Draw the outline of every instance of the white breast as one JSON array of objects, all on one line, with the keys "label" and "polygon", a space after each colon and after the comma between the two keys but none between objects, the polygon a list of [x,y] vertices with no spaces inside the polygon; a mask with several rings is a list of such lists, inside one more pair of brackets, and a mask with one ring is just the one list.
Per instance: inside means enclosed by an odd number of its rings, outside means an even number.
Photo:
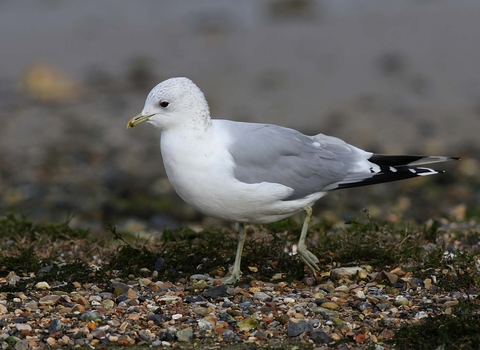
[{"label": "white breast", "polygon": [[291,215],[300,210],[305,205],[311,204],[312,199],[308,199],[293,201],[281,201],[292,193],[293,189],[280,184],[267,183],[253,184],[248,184],[240,182],[233,177],[234,162],[226,146],[230,143],[228,131],[218,129],[222,127],[214,124],[206,133],[199,135],[197,130],[192,132],[171,130],[162,133],[161,140],[161,149],[166,172],[170,182],[180,197],[199,211],[207,215],[231,221],[259,223],[264,222],[272,222]]}]

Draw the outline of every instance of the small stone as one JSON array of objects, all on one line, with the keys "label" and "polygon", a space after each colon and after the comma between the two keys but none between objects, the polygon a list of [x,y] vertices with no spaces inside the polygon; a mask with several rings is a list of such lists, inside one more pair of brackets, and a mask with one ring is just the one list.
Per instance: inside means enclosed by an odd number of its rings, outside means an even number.
[{"label": "small stone", "polygon": [[402,296],[397,296],[393,304],[396,306],[402,306],[407,305],[409,304],[409,300],[406,298]]},{"label": "small stone", "polygon": [[327,344],[331,342],[332,342],[332,338],[326,333],[324,331],[320,330],[317,329],[316,331],[315,329],[310,337],[310,339],[314,341],[315,344]]},{"label": "small stone", "polygon": [[459,301],[457,300],[449,300],[451,301],[446,301],[443,305],[446,307],[450,307],[455,306],[459,304]]},{"label": "small stone", "polygon": [[90,306],[90,303],[84,296],[80,295],[75,295],[75,297],[73,298],[76,303],[83,306]]},{"label": "small stone", "polygon": [[394,295],[398,295],[399,293],[399,289],[392,287],[385,287],[385,292],[388,294]]},{"label": "small stone", "polygon": [[358,343],[364,343],[366,340],[366,338],[364,334],[360,333],[359,333],[354,336],[354,339],[357,344]]},{"label": "small stone", "polygon": [[28,334],[32,331],[32,327],[28,324],[21,323],[17,323],[16,325],[15,323],[15,328],[20,332],[24,334]]},{"label": "small stone", "polygon": [[385,339],[390,339],[394,337],[394,332],[390,330],[385,328],[378,336],[379,341],[380,340]]},{"label": "small stone", "polygon": [[200,307],[197,307],[193,308],[193,312],[194,312],[198,315],[203,316],[207,315],[209,312],[208,308],[199,306]]},{"label": "small stone", "polygon": [[152,281],[148,278],[143,278],[139,279],[139,285],[142,287],[150,286],[152,283]]},{"label": "small stone", "polygon": [[287,334],[288,336],[293,337],[294,337],[306,332],[311,332],[313,331],[313,327],[307,320],[301,319],[295,319],[291,318],[288,323]]},{"label": "small stone", "polygon": [[49,346],[54,346],[56,343],[56,339],[52,337],[48,337],[46,340],[47,344],[51,345]]},{"label": "small stone", "polygon": [[339,326],[344,324],[343,320],[342,320],[338,318],[334,317],[333,319],[332,317],[332,321],[335,326]]},{"label": "small stone", "polygon": [[190,295],[185,298],[185,302],[192,303],[194,303],[204,301],[204,299],[203,298],[199,296],[194,296]]},{"label": "small stone", "polygon": [[222,296],[225,296],[227,291],[228,286],[226,285],[221,285],[214,287],[207,290],[202,293],[202,296],[209,298],[215,299]]},{"label": "small stone", "polygon": [[114,298],[117,298],[118,296],[126,294],[130,288],[129,286],[124,283],[119,282],[115,282],[111,284],[111,288],[113,289],[113,294]]},{"label": "small stone", "polygon": [[6,306],[2,304],[0,304],[0,314],[7,314],[8,312],[8,310]]},{"label": "small stone", "polygon": [[118,329],[121,333],[124,333],[127,329],[128,328],[130,327],[130,323],[126,321],[122,323]]},{"label": "small stone", "polygon": [[193,329],[190,327],[188,327],[177,332],[176,335],[178,339],[178,341],[183,342],[191,342],[193,339]]},{"label": "small stone", "polygon": [[341,286],[336,287],[334,291],[336,292],[340,292],[347,293],[349,292],[349,288],[345,285],[341,285]]},{"label": "small stone", "polygon": [[136,299],[138,297],[136,292],[133,289],[129,288],[126,294],[127,298],[132,299]]},{"label": "small stone", "polygon": [[280,324],[284,325],[288,323],[290,318],[287,314],[284,314],[280,316],[277,319],[277,320]]},{"label": "small stone", "polygon": [[284,302],[287,304],[294,303],[295,301],[296,300],[290,297],[286,297],[285,299],[284,297]]},{"label": "small stone", "polygon": [[325,283],[321,284],[317,287],[329,293],[331,293],[333,292],[335,288],[333,284],[334,283]]},{"label": "small stone", "polygon": [[331,310],[335,310],[339,309],[339,305],[333,302],[325,302],[320,305],[320,306],[327,309]]},{"label": "small stone", "polygon": [[432,279],[428,278],[427,278],[422,282],[424,282],[424,286],[426,290],[430,290],[432,286]]},{"label": "small stone", "polygon": [[147,319],[149,321],[153,321],[155,325],[160,326],[165,322],[167,322],[171,320],[171,317],[159,314],[152,314],[154,315],[149,315]]},{"label": "small stone", "polygon": [[106,332],[102,329],[97,329],[93,331],[92,332],[92,336],[96,339],[102,339],[106,337]]},{"label": "small stone", "polygon": [[61,297],[62,296],[54,295],[48,295],[39,299],[39,304],[42,305],[54,305],[58,303],[60,301]]},{"label": "small stone", "polygon": [[19,340],[15,345],[14,349],[17,350],[26,350],[30,349],[29,345],[27,340],[23,339],[21,340]]},{"label": "small stone", "polygon": [[331,271],[331,277],[335,279],[351,279],[357,276],[361,270],[362,271],[365,272],[362,268],[358,267],[343,267],[339,268],[336,268]]},{"label": "small stone", "polygon": [[421,311],[417,313],[414,318],[418,320],[425,318],[428,318],[428,313],[424,311]]},{"label": "small stone", "polygon": [[322,307],[314,307],[310,310],[315,314],[319,314],[323,316],[328,316],[333,317],[338,316],[338,312]]},{"label": "small stone", "polygon": [[389,281],[392,284],[396,283],[398,280],[399,276],[393,273],[386,271],[382,271],[382,273]]},{"label": "small stone", "polygon": [[182,318],[184,316],[181,314],[175,314],[173,315],[172,316],[172,320],[178,320]]},{"label": "small stone", "polygon": [[255,294],[254,292],[253,298],[259,300],[263,302],[267,302],[272,300],[272,297],[269,295],[263,292],[256,292]]},{"label": "small stone", "polygon": [[361,299],[365,299],[366,297],[364,292],[360,290],[356,292],[355,295],[357,298]]},{"label": "small stone", "polygon": [[38,282],[35,286],[36,289],[41,290],[47,290],[51,288],[49,284],[46,282]]},{"label": "small stone", "polygon": [[376,306],[378,309],[382,311],[387,309],[391,307],[391,304],[389,303],[378,303]]},{"label": "small stone", "polygon": [[101,302],[101,306],[106,309],[108,310],[109,309],[113,309],[115,305],[115,303],[114,301],[110,299],[106,299]]},{"label": "small stone", "polygon": [[118,337],[117,343],[124,346],[133,345],[135,342],[135,340],[131,338],[127,335],[122,335]]},{"label": "small stone", "polygon": [[241,321],[237,323],[238,328],[239,326],[240,331],[249,331],[257,328],[258,326],[258,322],[255,318],[250,316]]},{"label": "small stone", "polygon": [[49,330],[49,334],[51,335],[61,331],[62,327],[62,323],[60,319],[55,319],[50,323]]},{"label": "small stone", "polygon": [[232,330],[228,329],[223,332],[222,336],[225,342],[226,341],[230,342],[233,341],[235,338],[235,334]]},{"label": "small stone", "polygon": [[85,321],[97,321],[102,319],[102,315],[98,312],[94,311],[88,311],[81,316],[81,319]]}]

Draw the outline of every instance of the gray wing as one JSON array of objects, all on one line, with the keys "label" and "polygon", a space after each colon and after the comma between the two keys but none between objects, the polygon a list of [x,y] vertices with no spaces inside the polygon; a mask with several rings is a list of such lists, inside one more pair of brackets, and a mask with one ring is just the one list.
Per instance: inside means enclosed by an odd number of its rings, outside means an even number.
[{"label": "gray wing", "polygon": [[[294,190],[293,194],[287,199],[291,200],[305,197],[313,193],[338,187],[338,183],[346,179],[348,175],[359,161],[359,154],[364,164],[371,154],[347,144],[339,139],[323,135],[307,136],[295,130],[278,126],[265,124],[235,123],[228,127],[230,134],[234,140],[228,149],[234,160],[235,164],[234,175],[240,181],[251,184],[264,182],[277,183],[290,187]],[[367,170],[367,174],[371,172]]]}]

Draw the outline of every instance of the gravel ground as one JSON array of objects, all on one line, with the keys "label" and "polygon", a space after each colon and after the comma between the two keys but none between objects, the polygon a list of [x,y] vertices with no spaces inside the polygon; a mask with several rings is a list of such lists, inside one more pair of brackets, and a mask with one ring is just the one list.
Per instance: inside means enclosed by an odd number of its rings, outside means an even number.
[{"label": "gravel ground", "polygon": [[[278,247],[273,244],[260,245],[256,240],[261,236],[269,236],[265,230],[255,231],[247,243],[243,279],[235,286],[223,285],[220,279],[225,273],[221,266],[226,262],[214,258],[233,254],[234,246],[226,252],[218,239],[220,233],[203,233],[199,241],[186,241],[178,234],[171,245],[164,236],[162,243],[136,241],[137,249],[112,230],[119,240],[110,242],[104,238],[81,238],[86,232],[53,225],[32,225],[27,221],[9,218],[1,220],[1,236],[10,230],[17,233],[1,239],[3,254],[0,263],[0,340],[3,349],[90,348],[110,348],[129,346],[157,346],[187,349],[191,348],[216,349],[286,348],[297,349],[407,349],[411,348],[434,349],[443,344],[445,350],[461,345],[469,350],[478,339],[480,265],[477,224],[473,222],[461,224],[444,222],[442,228],[410,228],[410,234],[387,243],[387,236],[393,237],[405,229],[393,230],[373,223],[363,231],[359,228],[352,231],[362,242],[370,236],[377,235],[369,244],[380,245],[383,252],[375,252],[371,245],[364,246],[351,238],[349,243],[341,241],[335,252],[329,242],[324,243],[320,254],[314,250],[321,261],[321,273],[315,277],[293,256],[281,252],[271,254]],[[397,261],[384,256],[398,250],[404,252],[415,249],[411,257]],[[360,262],[343,262],[351,259],[347,252],[352,249]],[[290,278],[288,273],[301,267],[300,278]],[[288,258],[286,266],[278,261],[275,254]],[[325,234],[336,240],[335,229],[329,229]],[[34,253],[33,247],[46,247],[42,252]],[[316,228],[309,244],[315,244]],[[215,244],[218,248],[214,252],[209,244]],[[252,253],[252,244],[260,250]],[[185,265],[185,257],[192,267]],[[202,255],[195,255],[196,248]]]}]

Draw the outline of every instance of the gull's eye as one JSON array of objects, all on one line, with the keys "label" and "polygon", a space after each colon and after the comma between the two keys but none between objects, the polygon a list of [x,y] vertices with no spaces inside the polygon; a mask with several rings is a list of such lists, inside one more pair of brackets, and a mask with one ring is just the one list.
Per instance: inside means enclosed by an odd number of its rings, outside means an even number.
[{"label": "gull's eye", "polygon": [[169,104],[169,102],[165,101],[161,101],[159,104],[160,106],[164,108],[168,106]]}]

